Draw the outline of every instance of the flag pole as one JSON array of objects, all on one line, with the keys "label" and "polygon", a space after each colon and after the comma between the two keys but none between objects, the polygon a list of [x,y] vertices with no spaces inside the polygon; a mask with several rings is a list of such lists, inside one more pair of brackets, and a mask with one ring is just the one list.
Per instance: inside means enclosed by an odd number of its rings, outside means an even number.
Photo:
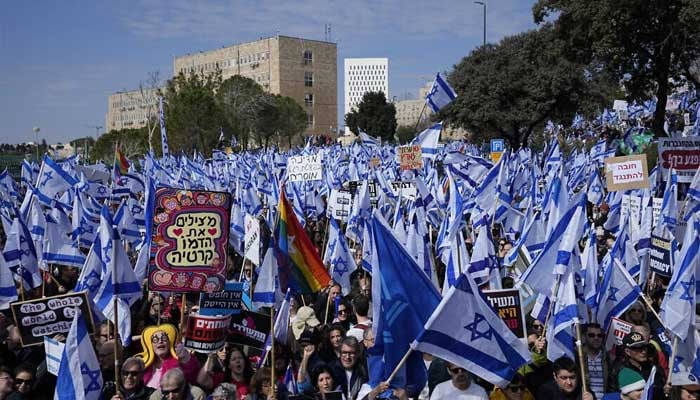
[{"label": "flag pole", "polygon": [[545,319],[541,337],[546,337],[546,331],[548,326],[548,322],[553,312],[553,310],[556,304],[558,290],[560,285],[561,275],[557,275],[557,276],[553,292],[552,300],[548,309],[546,318]]},{"label": "flag pole", "polygon": [[408,358],[411,354],[413,350],[410,346],[409,348],[397,365],[394,369],[391,374],[387,379],[386,382],[388,383],[392,381],[395,376],[398,372],[400,368],[404,365]]},{"label": "flag pole", "polygon": [[679,336],[674,335],[673,339],[671,357],[670,355],[669,364],[669,370],[666,381],[666,385],[667,385],[671,386],[672,382],[671,383],[672,379],[673,370],[675,366],[675,358],[677,353],[678,337]]},{"label": "flag pole", "polygon": [[425,100],[424,103],[420,113],[417,121],[415,125],[414,130],[415,131],[417,130],[420,123],[422,119],[427,103]]},{"label": "flag pole", "polygon": [[576,339],[576,343],[578,354],[579,364],[581,376],[582,388],[582,392],[588,392],[588,388],[586,376],[586,369],[583,363],[584,357],[582,339],[580,322],[575,322]]}]

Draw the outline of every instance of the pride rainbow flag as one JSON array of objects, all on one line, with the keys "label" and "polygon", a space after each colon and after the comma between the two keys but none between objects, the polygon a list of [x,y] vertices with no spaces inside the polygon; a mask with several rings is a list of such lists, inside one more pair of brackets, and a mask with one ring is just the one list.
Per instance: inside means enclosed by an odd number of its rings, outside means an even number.
[{"label": "pride rainbow flag", "polygon": [[116,145],[115,153],[114,174],[114,180],[118,182],[121,176],[128,173],[129,167],[129,163],[127,159],[124,155],[120,150],[119,145]]},{"label": "pride rainbow flag", "polygon": [[331,278],[318,253],[308,237],[305,231],[297,219],[287,198],[283,187],[280,194],[279,213],[278,223],[275,229],[275,238],[278,249],[277,257],[281,290],[285,292],[291,286],[292,292],[303,293],[317,292],[328,285]]}]

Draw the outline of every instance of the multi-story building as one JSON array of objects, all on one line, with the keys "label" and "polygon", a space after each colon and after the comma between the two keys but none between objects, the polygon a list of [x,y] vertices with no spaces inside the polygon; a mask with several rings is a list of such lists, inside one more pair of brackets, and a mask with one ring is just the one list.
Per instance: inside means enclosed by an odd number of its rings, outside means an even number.
[{"label": "multi-story building", "polygon": [[105,122],[105,133],[114,130],[128,129],[132,128],[137,129],[146,126],[148,120],[157,117],[158,109],[158,88],[146,88],[129,91],[117,92],[109,96],[108,103],[108,110]]},{"label": "multi-story building", "polygon": [[346,58],[344,61],[344,115],[346,115],[361,101],[364,94],[371,91],[378,92],[383,92],[388,99],[390,99],[389,95],[388,72],[388,58]]},{"label": "multi-story building", "polygon": [[268,92],[293,98],[303,107],[307,114],[307,129],[304,134],[328,134],[337,131],[337,49],[336,43],[283,36],[275,36],[247,43],[243,43],[219,49],[188,54],[174,58],[174,74],[195,72],[209,74],[221,69],[223,79],[238,75],[252,79],[261,85]]},{"label": "multi-story building", "polygon": [[421,112],[423,112],[422,119],[429,119],[431,113],[431,109],[427,107],[424,108],[425,102],[425,98],[432,85],[430,82],[427,85],[419,89],[418,99],[405,100],[395,101],[394,103],[396,110],[396,120],[398,126],[415,126],[421,116]]}]

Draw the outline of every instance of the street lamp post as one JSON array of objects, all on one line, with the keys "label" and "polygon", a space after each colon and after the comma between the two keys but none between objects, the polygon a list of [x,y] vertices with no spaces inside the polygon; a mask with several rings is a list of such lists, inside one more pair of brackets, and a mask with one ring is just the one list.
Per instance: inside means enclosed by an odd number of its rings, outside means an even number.
[{"label": "street lamp post", "polygon": [[486,2],[485,0],[483,1],[476,1],[473,3],[477,4],[482,5],[483,9],[483,44],[485,47],[486,43]]}]

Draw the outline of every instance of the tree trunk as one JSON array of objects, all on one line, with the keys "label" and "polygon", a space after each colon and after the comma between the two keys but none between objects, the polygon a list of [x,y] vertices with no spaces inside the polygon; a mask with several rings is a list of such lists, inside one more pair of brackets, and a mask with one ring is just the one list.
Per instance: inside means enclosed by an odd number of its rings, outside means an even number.
[{"label": "tree trunk", "polygon": [[669,83],[668,83],[670,67],[671,49],[670,44],[666,43],[662,47],[656,67],[656,74],[657,87],[656,96],[657,100],[656,109],[654,113],[653,126],[652,126],[656,137],[662,137],[666,136],[664,128],[667,100],[669,89]]}]

